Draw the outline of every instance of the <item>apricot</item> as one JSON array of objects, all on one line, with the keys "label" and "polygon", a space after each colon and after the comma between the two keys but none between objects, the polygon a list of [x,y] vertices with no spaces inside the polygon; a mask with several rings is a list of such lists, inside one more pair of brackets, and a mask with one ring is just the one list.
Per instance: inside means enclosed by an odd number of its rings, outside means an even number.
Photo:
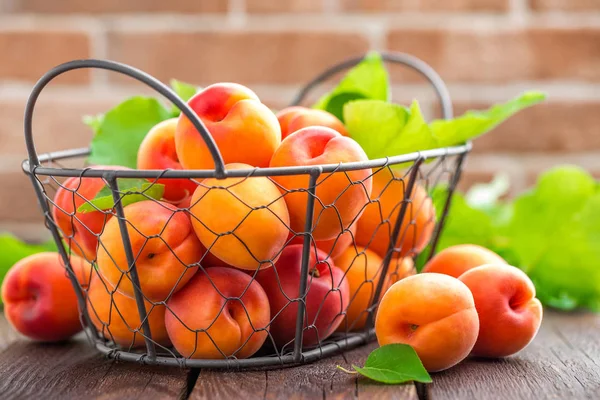
[{"label": "apricot", "polygon": [[[7,273],[2,284],[2,299],[4,303],[4,314],[11,325],[20,333],[34,340],[48,342],[63,341],[82,330],[76,292],[69,278],[61,256],[57,253],[45,252],[29,256],[16,263]],[[71,255],[70,262],[78,281],[84,288],[87,284],[92,266],[79,256]]]},{"label": "apricot", "polygon": [[[338,328],[338,331],[342,332],[354,330],[359,330],[364,328],[379,280],[382,275],[383,263],[383,259],[374,252],[364,248],[351,246],[338,257],[334,259],[334,264],[345,272],[345,278],[349,284],[350,302],[344,320]],[[389,277],[386,276],[383,288],[384,291],[389,285]]]},{"label": "apricot", "polygon": [[[249,89],[241,85],[233,83],[217,83],[205,88],[190,99],[188,104],[203,122],[214,140],[226,164],[237,162],[244,163],[257,167],[267,167],[273,153],[281,141],[281,130],[275,114],[266,106],[260,102],[255,93]],[[190,120],[182,113],[179,118],[175,135],[176,150],[178,158],[185,169],[214,169],[214,163],[210,153],[200,134],[192,124]]]},{"label": "apricot", "polygon": [[[335,238],[339,233],[350,226],[361,214],[371,192],[371,169],[361,169],[352,171],[321,174],[317,181],[314,211],[312,234],[315,240],[327,240]],[[271,167],[295,166],[311,166],[315,165],[367,161],[367,157],[359,144],[352,139],[344,136],[330,128],[317,126],[300,129],[285,139],[275,153],[271,161]],[[280,186],[290,213],[290,223],[293,232],[304,232],[308,197],[309,175],[281,175],[273,178]]]},{"label": "apricot", "polygon": [[[124,295],[104,281],[95,273],[91,281],[87,296],[86,306],[91,322],[106,339],[111,340],[120,346],[126,348],[132,348],[144,346],[146,333],[143,328],[135,299]],[[155,305],[145,299],[145,307],[147,314],[147,320],[149,324],[150,336],[155,343],[164,347],[171,346],[165,327],[165,306],[159,304]]]},{"label": "apricot", "polygon": [[[176,117],[159,123],[152,128],[145,137],[140,146],[138,151],[137,164],[137,169],[167,170],[165,169],[178,170],[183,169],[177,155],[175,145],[175,133],[178,121]],[[156,182],[165,186],[163,198],[171,202],[181,202],[193,193],[197,186],[196,182],[190,179],[171,179],[165,178],[156,180]]]},{"label": "apricot", "polygon": [[480,323],[478,339],[472,351],[473,355],[485,357],[504,357],[517,353],[528,345],[536,335],[541,325],[543,310],[540,302],[535,296],[535,288],[532,282],[524,272],[517,268],[503,263],[479,266],[468,271],[458,278],[472,291]]},{"label": "apricot", "polygon": [[[385,168],[374,173],[371,201],[366,207],[358,222],[356,240],[357,244],[368,248],[377,252],[381,257],[385,257],[390,245],[392,234],[402,206],[402,202],[407,200],[405,196],[405,190],[408,183],[407,179],[402,180],[399,174]],[[435,210],[431,199],[424,188],[420,184],[415,184],[401,225],[397,241],[393,247],[398,249],[400,256],[413,256],[421,252],[429,242],[433,233],[436,221]]]},{"label": "apricot", "polygon": [[[243,177],[241,178],[228,178],[221,180],[214,178],[205,179],[195,191],[191,201],[190,213],[193,227],[202,244],[216,257],[227,264],[241,269],[254,270],[270,266],[277,258],[287,240],[289,229],[289,216],[287,207],[277,187],[268,177]],[[252,169],[249,165],[233,163],[226,166],[227,170]]]},{"label": "apricot", "polygon": [[434,272],[446,274],[457,278],[467,271],[476,267],[486,264],[507,264],[504,259],[492,251],[480,246],[472,244],[462,244],[449,247],[436,254],[424,267],[422,272]]},{"label": "apricot", "polygon": [[[343,320],[343,311],[347,308],[349,299],[349,286],[342,270],[338,268],[329,260],[325,261],[327,255],[321,251],[312,249],[310,253],[307,275],[307,288],[305,300],[306,308],[303,329],[303,346],[309,346],[314,345],[324,340],[334,332]],[[256,279],[265,290],[271,306],[271,313],[272,321],[270,326],[272,339],[277,346],[289,346],[295,339],[296,321],[298,310],[298,299],[301,297],[299,283],[302,276],[302,245],[288,245],[283,251],[279,259],[273,268],[260,270],[256,275]]]},{"label": "apricot", "polygon": [[332,114],[326,111],[298,106],[291,106],[279,111],[276,115],[280,124],[282,140],[297,130],[311,126],[323,126],[331,128],[338,132],[344,136],[349,136],[345,126],[339,119]]},{"label": "apricot", "polygon": [[[106,223],[112,215],[110,212],[96,211],[83,213],[76,211],[80,206],[94,199],[100,190],[107,186],[102,178],[87,178],[71,177],[61,184],[56,193],[53,202],[54,206],[52,210],[53,218],[67,244],[74,253],[83,257],[90,262],[96,259],[98,238]],[[91,168],[108,169],[127,169],[119,166],[96,166]]]},{"label": "apricot", "polygon": [[396,257],[391,260],[390,265],[388,271],[388,276],[390,280],[390,286],[397,282],[409,276],[415,275],[416,273],[415,267],[412,258],[408,257]]},{"label": "apricot", "polygon": [[165,319],[167,331],[176,350],[186,358],[218,359],[227,357],[246,358],[254,354],[262,345],[268,336],[270,316],[269,300],[262,287],[247,274],[234,268],[212,267],[199,272],[183,289],[176,293],[167,302],[168,310]]},{"label": "apricot", "polygon": [[[153,301],[164,301],[169,294],[178,290],[196,273],[203,250],[193,230],[189,217],[182,211],[178,211],[172,204],[150,200],[130,204],[124,208],[124,214],[127,221],[127,228],[142,292],[147,299]],[[114,287],[118,286],[120,292],[130,297],[135,295],[130,273],[131,268],[126,257],[118,219],[114,218],[108,221],[100,239],[97,261],[99,273],[107,283]]]},{"label": "apricot", "polygon": [[[334,238],[326,240],[316,241],[312,241],[317,248],[327,254],[332,260],[340,256],[353,242],[356,230],[356,223],[349,226],[350,227],[339,232]],[[295,236],[290,242],[290,244],[303,244],[304,240],[304,236]]]},{"label": "apricot", "polygon": [[430,273],[411,276],[397,282],[385,293],[379,305],[375,323],[376,336],[381,346],[392,343],[405,343],[413,347],[427,370],[431,372],[439,371],[452,367],[468,356],[476,342],[479,329],[479,321],[472,294],[468,287],[457,279],[443,274]]}]

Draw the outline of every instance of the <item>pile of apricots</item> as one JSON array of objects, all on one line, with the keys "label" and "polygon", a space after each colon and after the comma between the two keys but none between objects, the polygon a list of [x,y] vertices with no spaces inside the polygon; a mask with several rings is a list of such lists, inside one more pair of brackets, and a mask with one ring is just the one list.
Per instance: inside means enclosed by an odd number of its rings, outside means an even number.
[{"label": "pile of apricots", "polygon": [[[300,293],[309,183],[309,175],[289,175],[193,179],[158,179],[165,188],[162,200],[142,200],[123,207],[128,237],[135,260],[135,277],[126,254],[120,222],[113,210],[84,212],[77,209],[91,200],[106,186],[100,178],[68,178],[54,195],[53,218],[70,250],[70,263],[75,274],[68,277],[61,259],[57,253],[41,253],[22,260],[10,270],[1,289],[7,318],[20,333],[40,341],[63,341],[81,330],[80,309],[72,282],[79,284],[89,320],[106,339],[127,350],[143,346],[148,335],[158,347],[172,348],[185,358],[248,358],[264,346],[293,347],[300,298],[304,296],[305,316],[302,346],[314,346],[336,332],[364,330],[378,283],[383,280],[381,301],[376,314],[375,329],[380,344],[404,342],[413,346],[430,372],[449,368],[470,354],[495,357],[511,355],[530,343],[539,328],[542,312],[531,281],[520,270],[509,266],[498,255],[477,246],[458,246],[442,251],[429,262],[421,274],[415,274],[412,260],[430,241],[436,222],[434,204],[422,185],[414,185],[396,243],[390,243],[406,187],[401,174],[387,167],[320,174],[317,182],[312,226],[306,292]],[[251,90],[239,84],[221,83],[206,87],[187,102],[206,126],[221,153],[227,170],[331,164],[368,161],[364,150],[349,136],[341,120],[324,111],[292,106],[274,114]],[[138,151],[138,169],[214,169],[214,163],[206,144],[187,117],[182,116],[159,123],[149,131]],[[143,328],[135,296],[138,284],[146,306],[148,332]],[[393,253],[386,276],[382,276],[384,260],[389,251]],[[116,166],[96,166],[92,168],[122,169]]]}]

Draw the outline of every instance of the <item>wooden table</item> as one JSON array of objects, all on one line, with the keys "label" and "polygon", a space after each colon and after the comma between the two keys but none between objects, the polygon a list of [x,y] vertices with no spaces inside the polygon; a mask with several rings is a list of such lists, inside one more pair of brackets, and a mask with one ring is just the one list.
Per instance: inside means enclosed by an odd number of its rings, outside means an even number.
[{"label": "wooden table", "polygon": [[105,359],[91,348],[83,337],[64,344],[50,345],[37,344],[22,338],[11,329],[4,318],[0,315],[0,399],[68,399],[72,398],[133,399],[291,399],[501,399],[600,399],[600,315],[584,314],[561,314],[547,311],[543,325],[535,341],[526,349],[517,355],[503,360],[468,360],[449,370],[433,375],[433,383],[429,385],[383,385],[336,370],[336,364],[349,368],[352,363],[361,365],[375,344],[305,366],[272,371],[234,372],[144,366]]}]

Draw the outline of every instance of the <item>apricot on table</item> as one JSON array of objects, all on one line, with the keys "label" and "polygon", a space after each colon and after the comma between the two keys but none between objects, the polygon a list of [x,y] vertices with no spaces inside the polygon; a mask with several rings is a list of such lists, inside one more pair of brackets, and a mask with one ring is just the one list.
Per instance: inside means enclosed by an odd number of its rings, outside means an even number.
[{"label": "apricot on table", "polygon": [[[276,116],[268,107],[261,103],[256,94],[245,86],[233,83],[216,83],[205,88],[190,99],[188,104],[205,125],[220,151],[225,163],[244,163],[256,167],[267,167],[273,153],[281,141],[281,130]],[[182,113],[179,118],[175,136],[175,141],[178,158],[185,169],[214,169],[214,163],[208,148],[199,133],[188,118]]]},{"label": "apricot on table", "polygon": [[446,274],[457,278],[467,271],[476,267],[486,264],[506,264],[506,261],[496,253],[481,246],[472,244],[462,244],[449,247],[436,254],[424,267],[422,272],[434,272]]},{"label": "apricot on table", "polygon": [[[191,201],[190,214],[193,227],[202,244],[216,257],[227,264],[241,269],[252,270],[271,266],[276,260],[286,242],[289,232],[289,216],[287,207],[276,185],[268,177],[233,177],[224,179],[208,178],[195,191]],[[226,166],[226,170],[253,169],[250,165],[233,163]]]},{"label": "apricot on table", "polygon": [[93,274],[87,295],[86,308],[91,321],[101,335],[124,348],[134,348],[144,346],[147,335],[157,344],[164,347],[171,346],[165,327],[165,306],[160,304],[154,304],[144,299],[150,333],[144,332],[137,306],[136,300],[119,292],[118,285],[116,289],[102,279],[98,274]]},{"label": "apricot on table", "polygon": [[[48,342],[60,341],[68,339],[82,329],[76,293],[60,255],[52,252],[43,252],[26,257],[15,264],[7,273],[2,284],[2,299],[4,303],[4,314],[12,326],[20,333],[34,340]],[[88,282],[91,271],[91,265],[81,258],[73,254],[70,258],[70,263],[80,285],[85,288]]]},{"label": "apricot on table", "polygon": [[[343,320],[343,311],[347,308],[349,299],[349,284],[344,278],[344,272],[333,264],[326,254],[319,250],[312,249],[310,253],[307,275],[306,310],[303,327],[303,346],[314,345],[330,336]],[[271,308],[271,315],[273,319],[270,326],[272,338],[277,346],[289,348],[295,339],[296,321],[299,306],[298,301],[301,296],[299,284],[302,274],[302,245],[288,245],[283,251],[279,259],[273,268],[263,269],[257,273],[256,279],[264,289],[268,297]]]},{"label": "apricot on table", "polygon": [[[332,240],[341,231],[348,228],[361,214],[371,192],[371,169],[361,169],[352,171],[321,174],[317,181],[315,202],[312,234],[315,240]],[[352,139],[344,136],[330,128],[316,126],[301,129],[288,136],[276,151],[271,160],[271,167],[298,166],[311,166],[315,165],[367,161],[367,156],[359,144]],[[294,232],[304,232],[305,225],[308,195],[309,175],[283,175],[272,178],[279,183],[289,210],[291,227]]]},{"label": "apricot on table", "polygon": [[[374,299],[375,292],[379,281],[382,275],[383,265],[383,259],[376,253],[370,250],[360,247],[351,246],[338,257],[334,259],[335,265],[343,271],[345,271],[345,280],[349,282],[350,296],[350,300],[344,320],[337,329],[341,332],[363,329],[365,325],[369,312],[369,308]],[[389,285],[389,277],[386,275],[382,290],[385,291]]]},{"label": "apricot on table", "polygon": [[440,371],[452,367],[468,356],[476,342],[479,329],[479,321],[472,294],[468,287],[457,279],[443,274],[430,273],[411,276],[401,280],[390,287],[381,300],[376,317],[375,328],[377,339],[381,346],[392,343],[402,343],[412,345],[425,367],[430,372]]},{"label": "apricot on table", "polygon": [[[405,193],[408,183],[408,178],[403,179],[399,173],[385,168],[374,172],[373,177],[373,189],[371,193],[371,202],[366,207],[358,222],[356,240],[359,245],[366,247],[377,252],[381,257],[385,257],[390,245],[395,225],[402,207],[402,202],[407,200]],[[393,244],[394,248],[398,249],[401,256],[413,256],[421,252],[429,242],[433,233],[436,221],[434,204],[421,184],[415,183],[402,220],[397,242]]]},{"label": "apricot on table", "polygon": [[190,358],[219,359],[233,356],[239,359],[250,357],[259,349],[268,337],[270,314],[269,300],[262,287],[247,274],[234,268],[218,267],[209,267],[195,275],[190,282],[167,302],[168,310],[165,319],[167,331],[175,348],[183,357]]},{"label": "apricot on table", "polygon": [[281,128],[282,141],[284,139],[292,133],[300,129],[312,126],[323,126],[331,128],[338,132],[344,136],[349,136],[345,126],[337,117],[327,111],[298,106],[291,106],[280,111],[276,114]]},{"label": "apricot on table", "polygon": [[[196,273],[203,249],[194,232],[190,219],[184,211],[179,211],[172,204],[151,200],[144,200],[124,207],[124,214],[127,221],[127,229],[141,288],[147,299],[154,301],[164,301],[170,293],[179,290]],[[113,217],[107,224],[100,238],[97,262],[99,274],[113,287],[117,285],[120,292],[130,297],[134,297],[134,289],[131,277],[131,267],[128,262],[126,255],[118,219]]]},{"label": "apricot on table", "polygon": [[[175,133],[178,121],[177,117],[160,122],[154,126],[148,133],[140,145],[138,152],[137,163],[137,169],[167,170],[165,169],[178,170],[183,169],[177,155],[175,145]],[[198,184],[194,180],[188,179],[176,179],[165,178],[156,180],[156,182],[165,186],[163,198],[171,202],[180,202],[184,200],[193,193]]]},{"label": "apricot on table", "polygon": [[459,280],[469,287],[473,295],[480,322],[478,339],[472,351],[473,355],[485,357],[505,357],[516,353],[524,348],[533,340],[541,325],[543,310],[540,302],[535,296],[535,288],[532,282],[524,272],[517,268],[503,263],[480,266],[472,269],[460,276]]}]

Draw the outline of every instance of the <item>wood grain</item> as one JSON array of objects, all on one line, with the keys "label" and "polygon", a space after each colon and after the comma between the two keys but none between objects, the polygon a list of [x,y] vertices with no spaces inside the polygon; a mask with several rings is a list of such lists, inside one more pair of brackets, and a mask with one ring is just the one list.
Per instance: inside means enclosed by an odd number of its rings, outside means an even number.
[{"label": "wood grain", "polygon": [[498,360],[468,360],[449,370],[433,375],[433,383],[427,387],[428,399],[589,399],[600,399],[600,316],[589,314],[562,314],[555,312],[546,312],[541,329],[534,341],[525,349],[514,356]]},{"label": "wood grain", "polygon": [[12,328],[7,320],[0,311],[0,352],[7,347],[13,342],[21,338],[17,331]]},{"label": "wood grain", "polygon": [[46,399],[93,398],[112,399],[134,398],[157,399],[178,399],[186,396],[188,371],[183,369],[145,366],[129,363],[121,363],[106,359],[94,350],[87,342],[80,340],[59,344],[40,344],[24,340],[18,340],[9,345],[0,355],[0,391],[2,399],[42,398]]},{"label": "wood grain", "polygon": [[231,372],[208,370],[201,370],[190,397],[191,400],[210,399],[244,399],[246,400],[263,399],[267,388],[267,380],[265,371],[237,372]]}]

